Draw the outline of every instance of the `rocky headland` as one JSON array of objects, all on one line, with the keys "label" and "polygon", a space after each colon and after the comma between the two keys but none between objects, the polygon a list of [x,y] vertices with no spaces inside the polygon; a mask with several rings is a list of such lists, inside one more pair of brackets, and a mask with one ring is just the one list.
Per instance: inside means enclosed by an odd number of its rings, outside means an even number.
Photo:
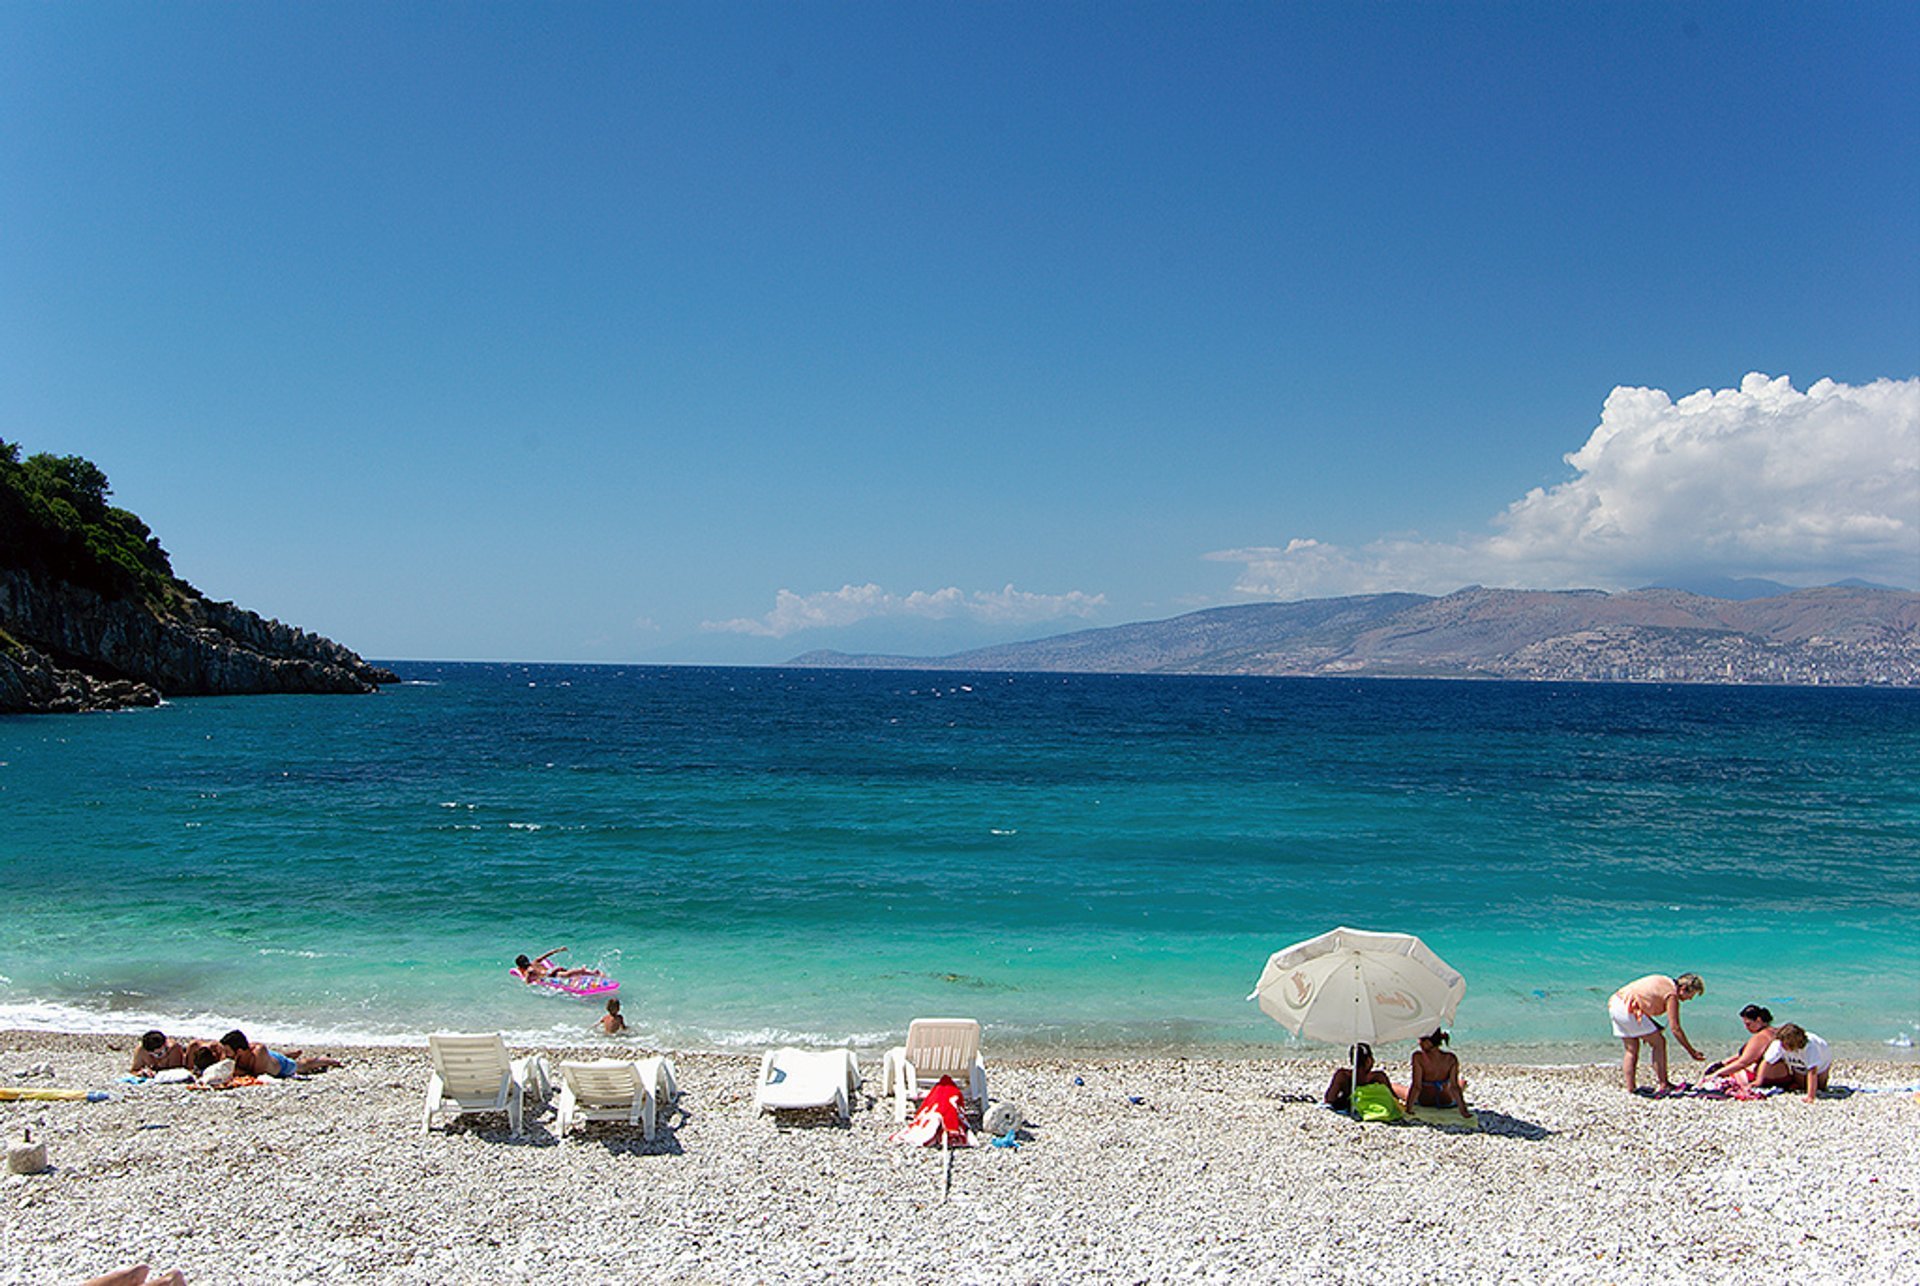
[{"label": "rocky headland", "polygon": [[369,693],[397,677],[333,641],[206,596],[173,573],[166,553],[137,516],[106,504],[106,477],[79,457],[34,456],[21,461],[17,446],[0,441],[0,713],[65,713],[155,704],[164,696],[282,693]]},{"label": "rocky headland", "polygon": [[398,678],[391,671],[372,665],[338,643],[227,603],[187,597],[163,613],[132,599],[109,600],[84,587],[32,577],[0,567],[0,626],[18,645],[11,654],[0,650],[0,713],[73,712],[156,704],[164,696],[288,693],[370,693]]}]

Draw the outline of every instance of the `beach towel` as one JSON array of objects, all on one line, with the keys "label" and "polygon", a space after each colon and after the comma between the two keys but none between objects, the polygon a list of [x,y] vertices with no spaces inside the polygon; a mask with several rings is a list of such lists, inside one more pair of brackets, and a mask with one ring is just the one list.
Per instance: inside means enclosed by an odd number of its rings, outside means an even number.
[{"label": "beach towel", "polygon": [[1746,1101],[1758,1101],[1767,1096],[1738,1077],[1713,1077],[1692,1086],[1683,1086],[1677,1093],[1685,1096]]},{"label": "beach towel", "polygon": [[1455,1108],[1422,1108],[1411,1106],[1404,1113],[1405,1120],[1413,1123],[1446,1130],[1476,1131],[1483,1128],[1476,1113],[1471,1112],[1463,1119]]},{"label": "beach towel", "polygon": [[1358,1087],[1352,1092],[1352,1111],[1355,1118],[1362,1121],[1395,1122],[1401,1120],[1405,1114],[1388,1086],[1369,1082]]},{"label": "beach towel", "polygon": [[968,1128],[963,1113],[964,1100],[961,1091],[950,1076],[943,1076],[927,1094],[914,1118],[904,1127],[890,1136],[891,1141],[924,1146],[939,1142],[943,1135],[950,1146],[969,1146]]},{"label": "beach towel", "polygon": [[0,1087],[0,1101],[69,1101],[86,1099],[90,1096],[87,1091],[78,1089]]},{"label": "beach towel", "polygon": [[222,1090],[254,1086],[264,1083],[261,1078],[250,1076],[235,1076],[219,1082],[194,1082],[189,1084],[189,1088],[195,1090]]},{"label": "beach towel", "polygon": [[149,1076],[142,1076],[135,1074],[122,1075],[119,1079],[119,1083],[138,1086],[161,1084],[189,1083],[195,1080],[194,1073],[184,1068],[176,1068],[161,1071]]}]

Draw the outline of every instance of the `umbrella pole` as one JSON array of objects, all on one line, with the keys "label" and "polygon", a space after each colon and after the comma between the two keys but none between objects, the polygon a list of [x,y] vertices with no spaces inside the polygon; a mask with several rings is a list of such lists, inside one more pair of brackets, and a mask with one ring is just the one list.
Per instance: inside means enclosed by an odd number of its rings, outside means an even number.
[{"label": "umbrella pole", "polygon": [[[1352,1061],[1349,1112],[1357,1117],[1357,1092],[1360,1086],[1359,1043],[1357,1035],[1350,1049],[1350,1057]],[[1353,1025],[1355,1032],[1359,1031],[1365,992],[1364,977],[1357,955],[1353,963],[1355,982],[1355,1021]]]},{"label": "umbrella pole", "polygon": [[952,1175],[952,1152],[947,1132],[943,1126],[941,1133],[943,1156],[943,1169],[944,1173],[942,1198],[943,1202],[950,1199]]}]

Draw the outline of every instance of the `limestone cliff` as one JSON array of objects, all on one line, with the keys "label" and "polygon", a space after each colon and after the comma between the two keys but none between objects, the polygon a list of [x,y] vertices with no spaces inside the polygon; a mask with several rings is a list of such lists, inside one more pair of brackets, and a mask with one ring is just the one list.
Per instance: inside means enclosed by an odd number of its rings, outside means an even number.
[{"label": "limestone cliff", "polygon": [[0,712],[80,710],[153,703],[161,696],[276,693],[367,693],[397,677],[332,641],[222,602],[184,596],[161,606],[132,596],[109,599],[91,589],[10,568],[0,568],[0,628],[21,646],[12,656],[0,649]]},{"label": "limestone cliff", "polygon": [[0,440],[0,713],[76,711],[155,703],[163,696],[281,693],[366,693],[396,677],[330,640],[203,596],[173,572],[167,552],[139,516],[108,503],[111,491],[105,472],[82,456],[23,455],[20,445]]},{"label": "limestone cliff", "polygon": [[81,671],[58,667],[41,652],[17,644],[13,650],[0,650],[0,713],[68,713],[158,704],[161,695],[149,685],[128,680],[96,679]]}]

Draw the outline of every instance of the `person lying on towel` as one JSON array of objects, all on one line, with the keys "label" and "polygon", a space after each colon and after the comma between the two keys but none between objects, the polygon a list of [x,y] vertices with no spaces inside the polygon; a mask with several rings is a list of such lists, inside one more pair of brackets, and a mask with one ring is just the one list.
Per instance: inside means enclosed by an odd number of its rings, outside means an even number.
[{"label": "person lying on towel", "polygon": [[249,1041],[242,1031],[235,1029],[222,1037],[219,1043],[234,1061],[236,1076],[285,1078],[297,1075],[308,1075],[342,1066],[339,1060],[321,1056],[304,1056],[300,1049],[277,1053],[263,1043]]},{"label": "person lying on towel", "polygon": [[130,1068],[131,1075],[150,1076],[157,1072],[187,1067],[188,1050],[186,1045],[156,1029],[145,1032],[134,1051]]}]

